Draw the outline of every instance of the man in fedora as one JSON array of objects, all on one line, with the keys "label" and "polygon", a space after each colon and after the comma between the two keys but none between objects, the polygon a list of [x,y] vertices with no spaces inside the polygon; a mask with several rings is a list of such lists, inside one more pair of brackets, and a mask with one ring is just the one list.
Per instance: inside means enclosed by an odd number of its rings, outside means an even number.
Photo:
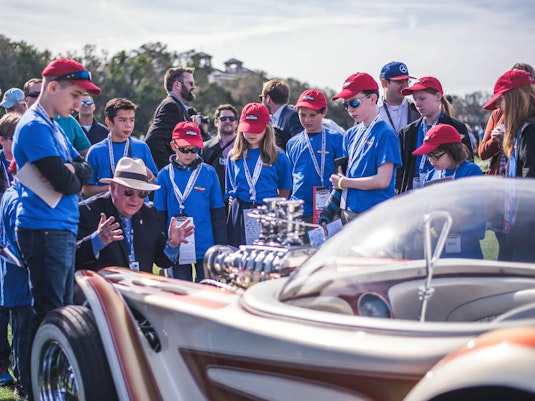
[{"label": "man in fedora", "polygon": [[174,217],[170,221],[167,237],[163,232],[156,210],[144,200],[150,193],[161,186],[150,183],[143,160],[124,157],[119,160],[113,178],[104,178],[100,180],[110,185],[109,191],[94,196],[79,203],[80,218],[76,248],[76,269],[85,269],[96,270],[108,266],[119,266],[138,271],[151,272],[154,263],[160,267],[169,268],[178,257],[179,246],[187,237],[193,233],[194,227],[188,220],[179,225]]}]

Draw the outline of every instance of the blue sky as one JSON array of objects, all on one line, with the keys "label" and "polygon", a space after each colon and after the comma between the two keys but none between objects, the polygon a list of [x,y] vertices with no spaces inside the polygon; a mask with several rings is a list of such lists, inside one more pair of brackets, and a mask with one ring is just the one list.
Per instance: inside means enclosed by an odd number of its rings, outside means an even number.
[{"label": "blue sky", "polygon": [[448,0],[442,1],[400,0],[273,0],[269,1],[227,0],[223,2],[203,0],[94,0],[90,2],[74,0],[17,0],[3,5],[0,17],[0,33],[15,41],[23,40],[41,50],[47,49],[56,54],[69,50],[81,52],[83,45],[90,44],[113,55],[115,51],[136,49],[147,42],[163,42],[170,50],[183,51],[193,49],[213,55],[213,67],[223,68],[223,62],[231,58],[239,58],[248,69],[265,71],[269,77],[295,78],[314,87],[339,90],[346,77],[358,71],[365,71],[377,78],[382,65],[393,60],[406,62],[412,76],[433,75],[441,81],[446,92],[459,95],[479,90],[491,92],[496,79],[516,62],[535,63],[535,1]]}]

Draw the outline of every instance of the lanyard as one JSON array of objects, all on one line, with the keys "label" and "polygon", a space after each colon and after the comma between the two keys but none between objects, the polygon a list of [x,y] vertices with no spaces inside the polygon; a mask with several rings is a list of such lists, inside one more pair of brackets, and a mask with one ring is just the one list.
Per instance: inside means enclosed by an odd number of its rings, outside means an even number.
[{"label": "lanyard", "polygon": [[132,221],[132,218],[128,218],[120,216],[124,226],[124,230],[126,234],[125,237],[126,242],[128,247],[129,255],[129,262],[134,262],[135,260],[134,241],[134,233]]},{"label": "lanyard", "polygon": [[[108,142],[108,147],[110,162],[111,173],[113,177],[115,171],[115,166],[113,148],[112,138],[110,133],[107,138]],[[130,139],[127,139],[122,157],[126,157],[128,154],[129,149]]]},{"label": "lanyard", "polygon": [[[420,160],[419,171],[423,173],[426,172],[425,166],[428,159],[428,155],[422,155]],[[421,120],[420,126],[423,133],[423,137],[422,144],[425,140],[425,137],[428,131],[428,130],[425,117]],[[431,126],[431,128],[435,126],[438,122],[440,118],[442,115],[442,113],[440,113],[436,120],[435,120]]]},{"label": "lanyard", "polygon": [[311,156],[314,167],[321,180],[321,186],[324,186],[324,178],[326,147],[326,131],[324,127],[321,132],[322,137],[320,157],[321,167],[319,165],[316,157],[309,137],[307,133],[304,130],[303,133],[307,147]]},{"label": "lanyard", "polygon": [[[40,103],[35,103],[35,109],[36,113],[52,128],[54,133],[53,135],[56,148],[59,154],[63,152],[68,162],[72,162],[72,159],[67,142],[67,138],[62,132],[58,130],[58,125],[53,121],[45,110]],[[58,143],[62,148],[58,149]]]},{"label": "lanyard", "polygon": [[174,172],[174,167],[170,163],[170,180],[173,187],[174,193],[179,205],[180,213],[182,215],[185,207],[184,204],[191,192],[200,173],[202,167],[202,163],[199,163],[195,170],[193,171],[188,180],[184,193],[181,192],[176,183],[174,177],[175,177]]},{"label": "lanyard", "polygon": [[[348,172],[362,150],[365,144],[368,140],[371,133],[373,126],[381,119],[378,113],[367,128],[362,121],[359,125],[359,128],[355,136],[355,140],[350,149],[349,156],[350,156],[348,164]],[[358,142],[358,148],[356,147]],[[361,138],[360,143],[359,138]]]},{"label": "lanyard", "polygon": [[261,154],[261,152],[258,156],[252,178],[247,164],[247,159],[245,156],[243,159],[244,168],[246,179],[250,189],[250,193],[251,203],[255,204],[256,200],[256,191],[255,187],[260,175],[262,168],[263,164]]}]

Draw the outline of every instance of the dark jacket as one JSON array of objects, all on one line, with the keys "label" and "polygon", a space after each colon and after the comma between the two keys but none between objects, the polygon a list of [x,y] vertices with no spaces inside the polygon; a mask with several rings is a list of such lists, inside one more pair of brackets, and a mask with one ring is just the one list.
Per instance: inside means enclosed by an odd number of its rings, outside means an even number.
[{"label": "dark jacket", "polygon": [[[421,117],[399,131],[398,135],[400,140],[402,162],[403,164],[401,168],[397,170],[396,185],[396,193],[401,193],[406,191],[412,189],[415,169],[416,157],[411,154],[416,148],[419,127],[422,121],[423,117]],[[469,153],[469,160],[473,162],[473,153],[471,144],[467,129],[465,125],[459,121],[454,119],[444,113],[437,123],[451,125],[462,135],[462,141],[466,146]]]},{"label": "dark jacket", "polygon": [[[117,211],[112,202],[110,193],[106,192],[92,197],[79,203],[80,217],[76,249],[76,269],[87,269],[96,271],[104,267],[111,266],[129,267],[128,250],[126,238],[121,241],[116,241],[109,244],[100,251],[98,260],[95,258],[91,242],[91,234],[96,231],[100,218],[100,213],[104,213],[107,217],[114,216],[116,221],[122,224]],[[169,268],[172,263],[163,252],[166,244],[166,236],[163,231],[157,212],[152,205],[144,203],[139,212],[132,216],[132,225],[134,233],[134,246],[136,259],[139,263],[140,271],[152,272],[153,263],[163,268]]]},{"label": "dark jacket", "polygon": [[[98,122],[96,118],[93,118],[92,124],[89,130],[86,130],[82,125],[82,128],[86,134],[91,144],[92,145],[102,141],[107,138],[109,131],[108,127],[102,123]],[[79,117],[76,117],[76,118],[79,123]]]},{"label": "dark jacket", "polygon": [[[204,162],[214,167],[216,171],[220,184],[221,192],[224,198],[225,192],[225,184],[226,158],[223,157],[223,150],[220,145],[220,137],[215,137],[204,142],[204,147],[202,150],[201,156]],[[228,148],[232,149],[235,141],[233,141],[227,144]]]},{"label": "dark jacket", "polygon": [[516,177],[535,177],[535,116],[530,116],[522,126],[520,135],[518,138],[518,157],[516,163]]},{"label": "dark jacket", "polygon": [[147,132],[145,141],[149,147],[157,168],[160,170],[164,167],[169,164],[169,156],[174,154],[170,144],[172,137],[172,133],[175,127],[179,122],[192,120],[187,110],[180,101],[169,95],[159,104],[155,111],[152,122]]},{"label": "dark jacket", "polygon": [[288,105],[284,105],[278,120],[277,126],[274,126],[275,132],[276,141],[276,145],[281,149],[286,150],[286,144],[290,138],[296,135],[304,130],[300,122],[298,114],[296,110]]}]

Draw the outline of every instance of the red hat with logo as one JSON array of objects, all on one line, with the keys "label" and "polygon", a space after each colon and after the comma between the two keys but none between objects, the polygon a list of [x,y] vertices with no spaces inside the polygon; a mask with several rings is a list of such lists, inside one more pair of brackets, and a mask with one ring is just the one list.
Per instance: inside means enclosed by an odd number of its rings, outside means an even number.
[{"label": "red hat with logo", "polygon": [[240,117],[240,121],[238,127],[238,132],[244,132],[258,134],[262,134],[265,130],[267,125],[270,121],[270,117],[269,112],[266,106],[260,103],[249,103],[243,109]]},{"label": "red hat with logo", "polygon": [[325,97],[323,93],[318,90],[313,89],[304,91],[299,97],[295,105],[295,108],[304,107],[317,111],[327,107],[327,102]]},{"label": "red hat with logo", "polygon": [[344,82],[342,91],[331,98],[333,101],[339,99],[347,99],[352,97],[365,90],[373,91],[374,90],[378,90],[379,88],[377,83],[372,76],[363,72],[359,72],[348,77]]},{"label": "red hat with logo", "polygon": [[457,143],[461,143],[461,136],[457,130],[453,126],[445,124],[439,124],[432,127],[427,133],[424,138],[423,144],[418,148],[411,153],[414,155],[419,155],[428,154],[432,152],[439,146],[443,144]]},{"label": "red hat with logo", "polygon": [[529,73],[525,71],[516,69],[508,71],[498,78],[495,84],[494,89],[494,94],[490,100],[482,107],[488,110],[492,110],[496,108],[496,100],[504,93],[516,88],[532,84],[534,83]]},{"label": "red hat with logo", "polygon": [[42,75],[43,77],[50,76],[55,77],[55,80],[59,81],[64,80],[68,80],[83,88],[89,92],[99,96],[102,90],[91,82],[91,73],[84,68],[83,65],[71,59],[64,58],[60,58],[53,61],[43,70]]},{"label": "red hat with logo", "polygon": [[199,148],[203,148],[204,146],[202,137],[199,128],[196,124],[192,122],[187,121],[185,122],[181,122],[176,125],[172,133],[172,138],[178,146],[193,146]]},{"label": "red hat with logo", "polygon": [[444,93],[442,86],[440,82],[437,78],[429,76],[425,76],[418,79],[412,85],[408,87],[403,89],[401,93],[405,96],[410,95],[415,91],[419,91],[427,89],[431,89],[442,94]]}]

